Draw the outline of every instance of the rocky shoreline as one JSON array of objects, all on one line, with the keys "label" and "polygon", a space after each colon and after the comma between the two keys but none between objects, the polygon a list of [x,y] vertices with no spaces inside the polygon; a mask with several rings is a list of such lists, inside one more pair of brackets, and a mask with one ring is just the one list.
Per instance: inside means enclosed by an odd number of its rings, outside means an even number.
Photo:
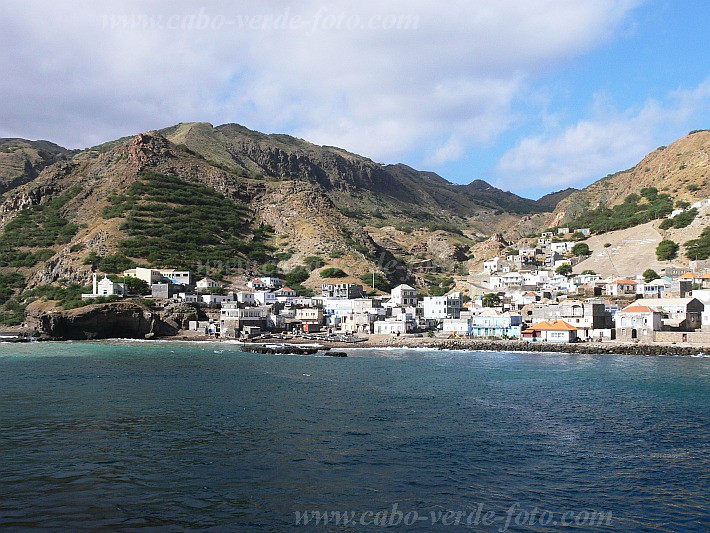
[{"label": "rocky shoreline", "polygon": [[612,342],[608,343],[549,343],[518,341],[447,340],[446,340],[435,343],[432,347],[439,349],[464,350],[480,351],[484,350],[503,351],[548,352],[597,355],[608,354],[635,355],[660,355],[689,356],[710,353],[710,347],[698,346],[684,346],[669,344],[633,344]]}]

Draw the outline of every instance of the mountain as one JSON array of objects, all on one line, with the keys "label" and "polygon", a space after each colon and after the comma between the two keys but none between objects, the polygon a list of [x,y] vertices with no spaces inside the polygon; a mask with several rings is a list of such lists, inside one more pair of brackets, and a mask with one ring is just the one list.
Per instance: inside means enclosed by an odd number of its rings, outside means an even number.
[{"label": "mountain", "polygon": [[697,130],[667,146],[662,146],[649,154],[632,168],[609,175],[578,191],[573,192],[557,204],[551,217],[551,225],[565,224],[583,212],[601,206],[610,207],[621,205],[630,194],[640,194],[643,188],[655,187],[660,193],[667,194],[675,201],[693,202],[710,197],[709,163],[710,159],[710,130]]},{"label": "mountain", "polygon": [[31,141],[13,138],[0,139],[0,194],[6,191],[35,179],[44,168],[59,161],[69,159],[75,152],[61,147],[48,141]]},{"label": "mountain", "polygon": [[396,218],[398,214],[407,216],[414,204],[418,212],[428,212],[439,218],[444,210],[447,215],[463,217],[488,209],[522,213],[550,211],[553,206],[542,204],[496,188],[478,179],[467,185],[455,185],[432,172],[419,171],[402,164],[383,165],[366,158],[335,147],[319,146],[287,135],[258,133],[236,124],[228,124],[216,127],[206,123],[186,123],[162,130],[162,134],[174,143],[183,145],[216,165],[245,176],[263,176],[268,178],[316,181],[339,207],[353,210],[364,219],[382,218],[385,214]]}]

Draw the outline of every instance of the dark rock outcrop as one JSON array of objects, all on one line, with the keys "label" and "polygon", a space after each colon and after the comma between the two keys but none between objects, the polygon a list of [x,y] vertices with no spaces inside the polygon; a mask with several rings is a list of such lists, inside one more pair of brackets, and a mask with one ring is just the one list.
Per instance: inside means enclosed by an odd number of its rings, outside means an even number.
[{"label": "dark rock outcrop", "polygon": [[26,327],[34,332],[34,336],[41,340],[83,340],[117,338],[151,338],[163,336],[171,336],[177,334],[177,329],[160,319],[159,315],[145,307],[133,302],[116,302],[101,304],[95,304],[76,309],[64,311],[53,309],[47,309],[46,304],[36,302],[29,305],[26,312]]}]

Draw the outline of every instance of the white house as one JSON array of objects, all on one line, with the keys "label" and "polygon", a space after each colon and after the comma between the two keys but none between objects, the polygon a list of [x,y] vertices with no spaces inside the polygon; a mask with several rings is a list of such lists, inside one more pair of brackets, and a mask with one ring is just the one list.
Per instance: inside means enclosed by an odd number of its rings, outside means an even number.
[{"label": "white house", "polygon": [[570,252],[574,245],[574,242],[564,241],[566,242],[551,243],[550,248],[551,251],[563,254]]},{"label": "white house", "polygon": [[405,284],[402,284],[392,289],[391,293],[390,306],[396,307],[417,306],[418,292],[415,288]]},{"label": "white house", "polygon": [[381,335],[399,335],[407,332],[407,323],[402,321],[388,319],[374,322],[373,327],[374,334]]},{"label": "white house", "polygon": [[664,296],[664,292],[670,291],[672,283],[662,278],[658,278],[647,283],[638,283],[636,289],[636,294],[643,298],[661,298]]},{"label": "white house", "polygon": [[275,293],[267,290],[259,290],[254,292],[254,299],[258,305],[263,305],[267,306],[275,304],[278,301]]},{"label": "white house", "polygon": [[606,286],[606,294],[612,296],[635,295],[636,291],[637,282],[632,280],[626,279],[618,279],[613,281]]},{"label": "white house", "polygon": [[497,276],[491,276],[489,282],[490,290],[504,290],[510,287],[517,286],[522,286],[524,279],[522,274],[518,272],[510,272]]},{"label": "white house", "polygon": [[701,323],[703,331],[710,331],[710,289],[704,289],[700,290],[692,290],[692,297],[704,304],[704,309],[701,315]]},{"label": "white house", "polygon": [[221,305],[225,303],[229,303],[234,302],[234,293],[228,293],[230,294],[223,295],[205,294],[201,295],[201,299],[202,303],[209,305]]},{"label": "white house", "polygon": [[268,287],[266,283],[264,282],[259,278],[255,278],[253,279],[252,279],[247,282],[247,286],[249,289],[256,290],[264,290]]},{"label": "white house", "polygon": [[253,292],[245,291],[239,291],[235,294],[237,303],[243,304],[247,306],[251,306],[256,305],[256,301]]},{"label": "white house", "polygon": [[333,298],[327,298],[322,300],[326,324],[331,327],[339,327],[346,316],[365,313],[370,314],[379,314],[375,309],[379,309],[383,311],[378,300],[362,298],[349,299]]},{"label": "white house", "polygon": [[547,320],[535,324],[522,332],[522,339],[533,342],[558,342],[567,343],[576,341],[577,338],[578,328],[562,320]]},{"label": "white house", "polygon": [[489,260],[484,262],[484,272],[491,273],[503,272],[502,273],[510,272],[511,269],[508,261],[497,256]]},{"label": "white house", "polygon": [[320,325],[324,324],[323,323],[323,309],[314,307],[303,307],[295,309],[295,319],[304,323],[312,323]]},{"label": "white house", "polygon": [[284,287],[275,291],[274,294],[278,302],[288,302],[296,298],[298,293],[294,290],[289,287]]},{"label": "white house", "polygon": [[462,307],[462,294],[459,292],[454,292],[450,294],[436,297],[424,297],[423,302],[423,317],[426,319],[435,319],[442,320],[446,318],[459,318]]},{"label": "white house", "polygon": [[469,335],[471,324],[471,317],[470,313],[462,313],[459,318],[444,319],[442,322],[442,331],[447,334],[452,335]]},{"label": "white house", "polygon": [[166,280],[174,284],[180,284],[184,285],[191,286],[193,282],[192,274],[190,271],[184,270],[167,269],[165,270],[160,270],[162,280]]},{"label": "white house", "polygon": [[265,288],[277,289],[282,287],[282,281],[280,278],[274,277],[265,276],[258,279],[265,285],[264,289]]},{"label": "white house", "polygon": [[206,277],[196,282],[196,288],[198,292],[207,292],[214,288],[218,287],[220,285],[216,281],[210,278]]},{"label": "white house", "polygon": [[664,328],[677,329],[683,331],[692,331],[702,326],[702,314],[704,310],[704,306],[702,302],[696,298],[660,298],[637,303],[644,303],[655,310],[659,311],[662,315],[662,321]]}]

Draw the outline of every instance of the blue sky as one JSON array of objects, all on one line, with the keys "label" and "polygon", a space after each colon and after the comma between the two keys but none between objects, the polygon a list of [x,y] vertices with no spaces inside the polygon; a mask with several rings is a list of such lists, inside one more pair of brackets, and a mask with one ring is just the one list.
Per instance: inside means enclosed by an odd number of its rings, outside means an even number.
[{"label": "blue sky", "polygon": [[624,0],[507,0],[451,1],[445,5],[426,1],[318,0],[257,2],[121,1],[4,1],[0,28],[0,66],[7,75],[0,82],[0,136],[48,139],[68,147],[82,147],[184,121],[236,122],[260,131],[287,133],[321,144],[335,145],[385,163],[403,162],[421,170],[433,170],[457,184],[481,179],[530,198],[570,186],[582,187],[609,173],[632,166],[657,146],[669,144],[694,129],[710,128],[710,77],[707,30],[709,1]]}]

